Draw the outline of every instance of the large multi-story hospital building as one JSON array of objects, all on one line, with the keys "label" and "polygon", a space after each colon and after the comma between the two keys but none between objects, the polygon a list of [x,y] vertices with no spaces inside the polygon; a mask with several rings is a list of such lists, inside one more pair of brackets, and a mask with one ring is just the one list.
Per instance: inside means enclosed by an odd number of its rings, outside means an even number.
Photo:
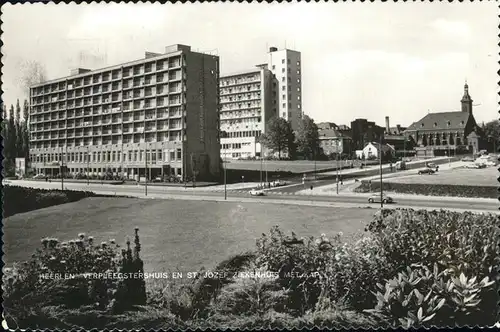
[{"label": "large multi-story hospital building", "polygon": [[220,86],[221,108],[220,112],[221,130],[221,157],[230,159],[259,157],[267,154],[259,142],[260,135],[265,133],[267,124],[271,118],[277,116],[290,121],[293,130],[297,130],[299,122],[302,118],[301,65],[301,52],[285,49],[279,50],[272,46],[268,53],[268,62],[245,71],[222,75],[220,79]]},{"label": "large multi-story hospital building", "polygon": [[50,174],[59,172],[59,167],[62,163],[70,173],[87,173],[97,175],[109,171],[131,178],[165,175],[177,175],[190,177],[194,174],[198,179],[218,177],[220,168],[219,113],[219,56],[193,52],[189,46],[173,45],[166,48],[164,54],[146,52],[143,59],[93,71],[83,69],[73,70],[72,75],[33,86],[30,90],[30,155],[31,167],[38,173]]}]

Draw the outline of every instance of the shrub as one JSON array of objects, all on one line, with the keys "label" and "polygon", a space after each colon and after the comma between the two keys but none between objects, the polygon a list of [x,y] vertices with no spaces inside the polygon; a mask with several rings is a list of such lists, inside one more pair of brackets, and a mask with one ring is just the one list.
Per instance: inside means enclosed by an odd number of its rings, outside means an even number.
[{"label": "shrub", "polygon": [[475,278],[467,278],[462,272],[458,278],[453,276],[454,271],[448,269],[440,271],[436,263],[432,271],[424,265],[415,264],[407,267],[406,271],[399,272],[397,277],[387,280],[385,285],[378,284],[378,291],[373,293],[377,298],[378,302],[375,309],[365,311],[382,317],[394,326],[401,325],[406,328],[414,327],[415,328],[437,326],[448,326],[483,325],[486,317],[481,311],[487,308],[481,307],[482,299],[487,298],[487,294],[495,294],[494,283],[486,277],[479,281]]},{"label": "shrub", "polygon": [[491,279],[498,269],[500,262],[500,217],[490,214],[476,214],[468,212],[461,213],[442,210],[438,211],[433,211],[405,209],[397,209],[393,210],[385,209],[376,214],[374,219],[366,229],[372,233],[377,244],[383,251],[388,261],[396,271],[403,269],[410,265],[423,263],[432,265],[436,262],[440,268],[449,268],[458,273],[463,272],[467,275],[477,275],[478,279],[489,275]]},{"label": "shrub", "polygon": [[86,197],[92,197],[97,195],[91,192],[64,190],[53,190],[39,189],[16,186],[10,186],[8,185],[3,187],[3,216],[8,217],[17,213],[21,213],[52,206],[80,200]]},{"label": "shrub", "polygon": [[424,323],[442,325],[457,323],[464,325],[494,323],[497,314],[491,308],[496,307],[496,298],[495,285],[498,280],[498,272],[500,260],[500,221],[497,215],[487,214],[460,213],[447,211],[381,210],[367,228],[373,235],[374,239],[387,261],[389,267],[397,277],[389,278],[384,286],[378,285],[376,312],[384,312],[384,316],[409,326],[420,325]]},{"label": "shrub", "polygon": [[[491,186],[478,186],[456,185],[439,184],[405,183],[383,182],[383,191],[400,193],[421,195],[438,196],[465,197],[472,198],[472,197],[485,198],[497,198],[498,194],[497,191],[497,187]],[[362,181],[361,185],[355,189],[355,191],[364,193],[369,192],[380,192],[380,183],[377,181],[372,181],[371,184],[367,181]]]},{"label": "shrub", "polygon": [[316,310],[319,302],[324,301],[332,301],[337,304],[342,303],[358,309],[370,308],[374,303],[374,299],[365,296],[366,288],[374,287],[378,277],[382,278],[388,276],[388,271],[383,257],[379,255],[377,247],[369,238],[365,238],[351,245],[341,243],[341,233],[330,240],[323,234],[320,238],[297,239],[295,235],[286,238],[277,226],[271,230],[270,236],[264,236],[258,240],[258,247],[257,264],[278,273],[279,277],[276,281],[281,287],[289,290],[288,300],[286,304],[287,312],[293,315],[301,315],[310,310]]},{"label": "shrub", "polygon": [[5,271],[4,280],[4,306],[7,318],[10,323],[15,322],[18,327],[32,327],[31,323],[42,321],[52,321],[49,307],[56,306],[62,310],[79,310],[83,308],[90,310],[107,311],[114,313],[129,309],[134,305],[140,305],[145,303],[145,285],[142,275],[130,277],[108,278],[92,274],[103,274],[120,273],[124,274],[143,273],[142,262],[139,256],[140,248],[138,230],[136,227],[135,244],[133,253],[128,240],[126,249],[122,249],[121,256],[118,250],[119,246],[112,240],[109,244],[104,242],[99,245],[95,245],[92,237],[87,237],[83,233],[76,239],[65,242],[60,242],[54,238],[42,238],[41,246],[32,256],[30,260]]}]

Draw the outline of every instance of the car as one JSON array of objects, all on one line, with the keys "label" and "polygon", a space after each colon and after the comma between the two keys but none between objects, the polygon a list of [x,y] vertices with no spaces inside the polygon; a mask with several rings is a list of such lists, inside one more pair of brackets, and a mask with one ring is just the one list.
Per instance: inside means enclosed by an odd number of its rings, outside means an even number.
[{"label": "car", "polygon": [[249,192],[251,196],[265,196],[265,194],[264,190],[258,189],[251,189],[253,190],[249,190],[251,191]]},{"label": "car", "polygon": [[475,160],[475,158],[468,156],[463,158],[462,157],[461,161],[466,162],[474,162]]},{"label": "car", "polygon": [[433,169],[429,168],[424,168],[426,169],[419,170],[418,173],[419,175],[428,174],[430,175],[435,173],[435,171]]},{"label": "car", "polygon": [[47,177],[43,174],[38,174],[34,176],[33,179],[43,179]]},{"label": "car", "polygon": [[[370,203],[374,203],[376,202],[380,203],[381,201],[381,195],[379,194],[373,194],[368,198],[368,202]],[[385,194],[382,194],[382,203],[386,204],[389,203],[394,203],[393,199]]]},{"label": "car", "polygon": [[483,168],[482,165],[483,164],[479,164],[475,163],[473,164],[469,164],[465,165],[465,168],[470,169],[478,169]]}]

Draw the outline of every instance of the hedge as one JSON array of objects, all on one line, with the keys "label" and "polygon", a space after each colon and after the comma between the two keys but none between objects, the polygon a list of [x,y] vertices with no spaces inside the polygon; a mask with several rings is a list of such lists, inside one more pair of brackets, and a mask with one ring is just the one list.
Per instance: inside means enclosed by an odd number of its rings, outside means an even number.
[{"label": "hedge", "polygon": [[31,188],[16,186],[10,186],[8,185],[3,187],[3,217],[8,217],[18,213],[21,213],[52,206],[77,201],[84,198],[97,196],[95,193],[86,191],[60,190],[52,190]]},{"label": "hedge", "polygon": [[[440,196],[479,198],[497,198],[499,194],[498,195],[497,187],[491,186],[475,186],[459,185],[437,184],[411,184],[405,183],[383,182],[383,190],[390,192],[421,195]],[[369,181],[362,181],[360,186],[354,190],[357,192],[365,193],[372,192],[380,192],[380,181],[372,181],[370,186]]]}]

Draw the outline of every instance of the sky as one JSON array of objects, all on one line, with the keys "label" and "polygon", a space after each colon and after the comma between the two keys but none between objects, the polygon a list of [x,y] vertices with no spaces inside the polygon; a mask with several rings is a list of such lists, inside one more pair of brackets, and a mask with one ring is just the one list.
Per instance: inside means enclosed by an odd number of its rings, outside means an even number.
[{"label": "sky", "polygon": [[72,68],[80,67],[95,69],[143,58],[145,51],[163,52],[165,47],[174,44],[189,44],[193,50],[218,54],[221,62],[221,75],[250,68],[266,61],[269,46],[299,50],[302,58],[302,111],[318,122],[328,121],[346,125],[356,118],[365,118],[383,126],[385,117],[389,115],[391,125],[408,126],[430,112],[459,110],[465,79],[474,102],[474,114],[478,122],[498,119],[498,61],[498,8],[494,1],[476,2],[467,3],[427,2],[369,3],[365,2],[245,4],[236,3],[136,4],[30,4],[2,6],[2,80],[3,102],[9,105],[27,96],[20,82],[26,63],[36,61],[45,67],[49,79],[67,76]]}]

